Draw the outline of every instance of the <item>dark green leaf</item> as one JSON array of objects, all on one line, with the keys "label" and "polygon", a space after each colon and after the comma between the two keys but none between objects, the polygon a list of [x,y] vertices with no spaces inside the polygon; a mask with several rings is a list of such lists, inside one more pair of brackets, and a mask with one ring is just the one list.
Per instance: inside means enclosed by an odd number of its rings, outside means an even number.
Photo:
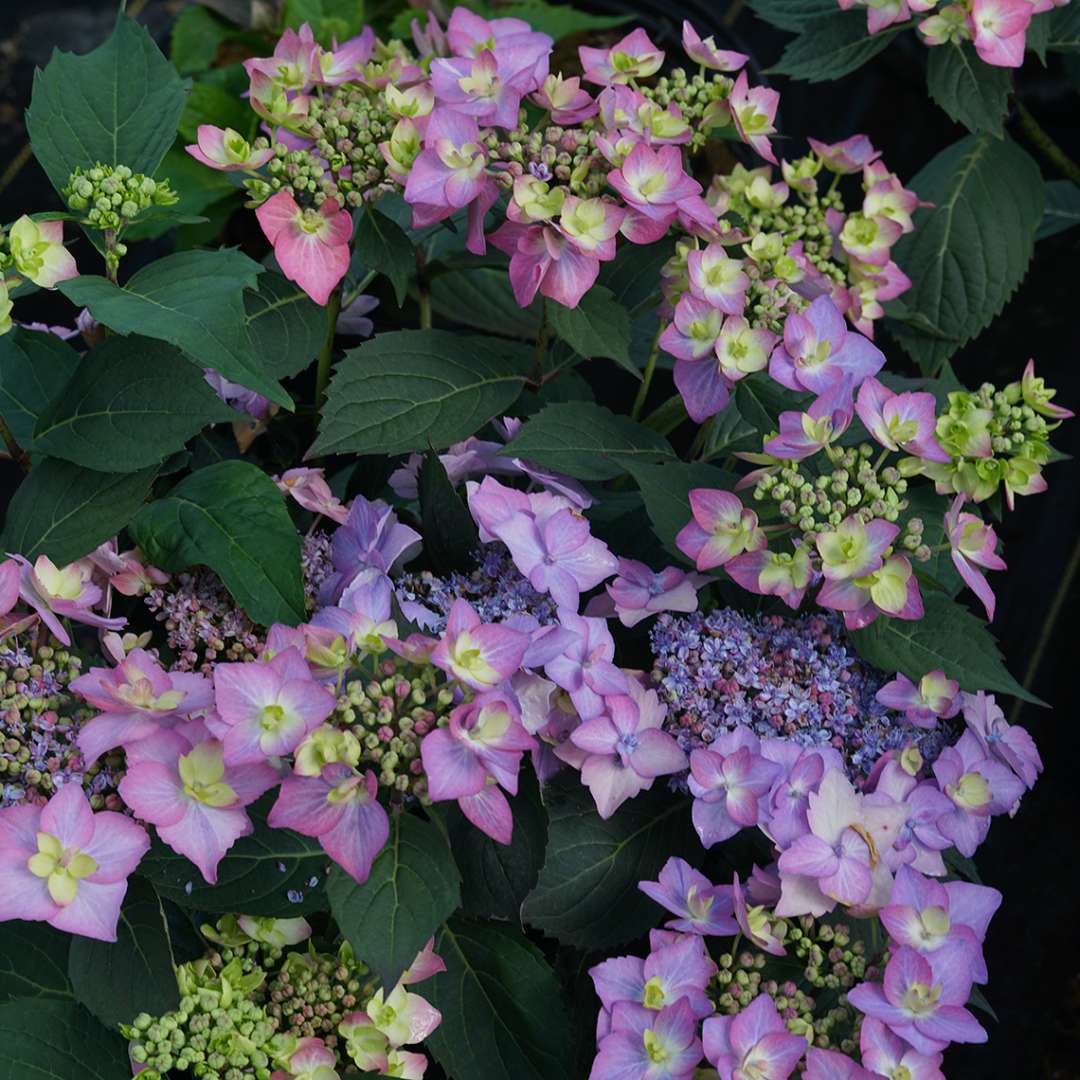
[{"label": "dark green leaf", "polygon": [[548,320],[556,335],[583,357],[602,357],[611,359],[640,380],[640,373],[630,357],[631,322],[627,311],[614,297],[610,291],[602,286],[595,286],[584,295],[576,308],[569,308],[552,301],[546,307]]},{"label": "dark green leaf", "polygon": [[995,1022],[999,1022],[999,1018],[983,992],[977,985],[973,985],[970,992],[968,1003],[974,1007],[979,1009],[989,1015]]},{"label": "dark green leaf", "polygon": [[260,275],[257,292],[247,292],[244,297],[247,328],[255,354],[259,359],[263,370],[270,378],[282,379],[303,371],[315,358],[322,346],[327,330],[327,312],[309,298],[303,290],[279,274],[269,272]]},{"label": "dark green leaf", "polygon": [[128,17],[120,16],[112,36],[93,52],[80,56],[55,50],[46,68],[35,70],[31,104],[24,117],[34,154],[57,191],[64,187],[76,166],[86,168],[96,163],[129,166],[134,172],[153,175],[173,139],[189,86],[163,56],[146,29]]},{"label": "dark green leaf", "polygon": [[1044,67],[1046,66],[1046,53],[1049,42],[1052,24],[1052,10],[1048,12],[1043,12],[1031,19],[1026,32],[1025,47],[1027,51],[1035,53]]},{"label": "dark green leaf", "polygon": [[303,620],[306,612],[300,563],[300,540],[277,486],[258,466],[244,461],[225,461],[202,469],[186,477],[165,496],[146,506],[130,525],[139,545],[152,563],[172,572],[200,564],[217,572],[238,604],[255,622],[268,626],[276,621],[295,624]]},{"label": "dark green leaf", "polygon": [[173,956],[162,905],[150,884],[142,877],[134,877],[129,883],[120,916],[115,944],[76,935],[72,937],[68,970],[75,997],[107,1027],[113,1028],[122,1023],[130,1023],[140,1011],[158,1016],[179,1007],[179,993],[175,977]]},{"label": "dark green leaf", "polygon": [[211,367],[226,377],[289,408],[291,399],[264,369],[252,346],[245,324],[244,289],[253,289],[262,267],[235,249],[178,252],[158,260],[134,274],[123,289],[98,276],[83,276],[60,283],[59,289],[74,303],[88,307],[96,319],[122,334],[138,333],[170,342],[182,350],[198,368]]},{"label": "dark green leaf", "polygon": [[976,884],[984,884],[973,859],[960,853],[956,848],[948,848],[942,853],[944,862],[951,873]]},{"label": "dark green leaf", "polygon": [[359,958],[370,965],[385,986],[391,987],[460,902],[460,875],[444,837],[435,825],[407,812],[394,812],[387,844],[375,859],[369,879],[361,885],[339,867],[334,868],[326,885],[332,912],[339,927]]},{"label": "dark green leaf", "polygon": [[674,454],[668,442],[654,431],[624,416],[618,415],[601,406],[586,402],[551,404],[525,423],[501,454],[533,461],[582,480],[607,480],[624,473],[636,462],[646,463],[674,459]]},{"label": "dark green leaf", "polygon": [[927,73],[928,90],[932,98],[950,117],[975,133],[986,132],[997,134],[1001,132],[1012,81],[1009,69],[990,65],[980,59],[969,43],[954,43],[930,50]]},{"label": "dark green leaf", "polygon": [[415,271],[415,261],[412,242],[404,231],[373,204],[369,202],[358,215],[354,240],[356,252],[369,268],[386,276],[391,281],[399,306],[404,302],[410,277]]},{"label": "dark green leaf", "polygon": [[706,460],[730,454],[737,450],[744,450],[755,448],[759,443],[759,433],[756,427],[743,418],[736,400],[732,399],[724,409],[716,416],[707,431],[701,457]]},{"label": "dark green leaf", "polygon": [[457,571],[469,571],[473,564],[472,554],[476,551],[479,542],[477,528],[467,508],[454,488],[440,459],[432,450],[424,455],[418,474],[418,490],[426,552],[436,573],[445,574]]},{"label": "dark green leaf", "polygon": [[1080,186],[1068,180],[1056,180],[1045,183],[1045,206],[1042,220],[1036,233],[1036,240],[1042,240],[1080,224]]},{"label": "dark green leaf", "polygon": [[38,417],[58,395],[78,368],[79,354],[53,334],[26,330],[20,326],[0,337],[0,412],[22,450],[31,450]]},{"label": "dark green leaf", "polygon": [[631,473],[638,484],[656,535],[670,552],[682,560],[687,561],[675,544],[676,535],[692,518],[689,500],[689,490],[697,488],[706,488],[732,490],[736,481],[735,475],[710,464],[677,462],[660,465],[640,464],[632,466]]},{"label": "dark green leaf", "polygon": [[156,470],[152,467],[132,474],[101,473],[60,460],[47,458],[35,464],[16,492],[9,506],[2,537],[3,550],[20,553],[32,560],[44,553],[58,564],[64,565],[92,551],[127,525],[149,494]]},{"label": "dark green leaf", "polygon": [[66,387],[39,418],[35,440],[38,451],[104,472],[132,472],[160,462],[208,424],[237,419],[237,414],[219,399],[200,372],[176,349],[166,343],[133,335],[126,338],[112,337],[86,354]]},{"label": "dark green leaf", "polygon": [[922,619],[909,621],[883,617],[851,635],[857,650],[864,659],[887,672],[899,671],[915,681],[931,670],[940,669],[949,677],[958,681],[963,690],[973,693],[979,690],[999,691],[1039,705],[1043,702],[1023,688],[1005,668],[995,641],[984,622],[943,593],[927,592],[924,596],[925,615]]},{"label": "dark green leaf", "polygon": [[924,562],[912,562],[917,574],[928,577],[950,596],[955,597],[964,589],[964,583],[951,559],[951,553],[945,529],[944,516],[949,504],[948,499],[935,493],[932,487],[927,485],[909,489],[907,494],[908,506],[906,517],[918,516],[924,523],[923,542],[931,548],[931,558]]},{"label": "dark green leaf", "polygon": [[153,883],[159,895],[183,908],[203,912],[240,912],[253,915],[280,917],[297,916],[328,908],[325,874],[331,861],[317,841],[285,829],[271,829],[265,821],[276,796],[272,791],[247,809],[255,828],[252,834],[237,841],[218,865],[218,881],[216,885],[206,883],[198,869],[185,857],[176,853],[156,839],[139,867],[139,872]]},{"label": "dark green leaf", "polygon": [[203,6],[194,5],[182,11],[173,25],[170,44],[170,58],[177,71],[184,74],[205,70],[210,67],[221,45],[229,37],[230,27]]},{"label": "dark green leaf", "polygon": [[57,999],[71,999],[72,991],[67,975],[67,962],[69,947],[74,937],[41,922],[25,922],[13,920],[4,923],[0,935],[4,945],[0,952],[0,1002],[18,998]]},{"label": "dark green leaf", "polygon": [[513,815],[513,841],[508,845],[498,843],[473,826],[455,806],[449,810],[449,829],[454,857],[462,874],[462,909],[472,915],[519,921],[521,904],[535,885],[543,862],[547,836],[547,819],[535,773],[530,769],[522,769],[519,778],[519,790],[516,796],[508,797]]},{"label": "dark green leaf", "polygon": [[[248,77],[242,66],[238,64],[222,69],[216,69],[202,74],[194,85],[178,123],[178,136],[185,144],[197,141],[198,127],[205,124],[233,128],[250,141],[256,134],[257,115],[239,95],[247,87]],[[208,173],[215,171],[203,166]]]},{"label": "dark green leaf", "polygon": [[927,373],[936,369],[962,345],[980,333],[1001,310],[1026,273],[1043,210],[1043,189],[1039,168],[1031,157],[1011,141],[986,134],[969,136],[940,153],[908,184],[921,198],[932,201],[936,207],[917,212],[915,231],[903,237],[894,248],[894,258],[914,283],[904,298],[907,308],[927,319],[949,339],[932,338],[902,324],[890,323],[892,333]]},{"label": "dark green leaf", "polygon": [[317,440],[307,456],[344,452],[394,454],[430,448],[442,449],[476,432],[487,421],[509,408],[520,393],[531,363],[530,351],[514,343],[483,337],[466,337],[439,330],[408,330],[386,333],[344,354],[330,383]]},{"label": "dark green leaf", "polygon": [[638,888],[638,881],[653,879],[671,855],[688,855],[696,841],[689,820],[689,803],[672,795],[660,784],[623,804],[606,822],[598,816],[592,796],[576,775],[561,774],[545,786],[544,797],[549,815],[549,837],[544,865],[537,884],[521,909],[525,922],[566,944],[589,950],[603,950],[639,936],[656,923],[656,907]]},{"label": "dark green leaf", "polygon": [[895,24],[873,35],[868,34],[865,15],[860,11],[840,11],[810,22],[800,34],[787,45],[781,58],[771,70],[786,75],[814,83],[839,78],[857,69],[884,50],[896,35],[907,28],[906,24]]},{"label": "dark green leaf", "polygon": [[498,17],[512,17],[524,20],[536,31],[548,34],[556,41],[568,36],[591,30],[600,30],[625,24],[632,16],[626,14],[618,15],[603,15],[581,10],[568,3],[551,4],[544,0],[518,0],[518,2],[498,7]]},{"label": "dark green leaf", "polygon": [[737,382],[734,398],[741,415],[760,435],[767,436],[776,433],[779,415],[785,411],[798,411],[806,407],[810,400],[810,395],[790,390],[777,383],[762,371],[751,375]]},{"label": "dark green leaf", "polygon": [[542,298],[537,298],[525,309],[518,307],[505,267],[473,266],[444,271],[433,276],[430,287],[433,310],[444,319],[487,332],[518,338],[535,338],[540,328],[542,313]]},{"label": "dark green leaf", "polygon": [[19,999],[0,1005],[0,1080],[125,1080],[131,1073],[126,1041],[117,1033],[104,1028],[83,1008],[73,1001]]},{"label": "dark green leaf", "polygon": [[423,985],[425,995],[444,1017],[439,1027],[426,1043],[451,1080],[563,1080],[569,1077],[569,1026],[564,1009],[560,984],[539,950],[516,931],[506,926],[456,918],[450,920],[437,938],[436,949],[448,968]]},{"label": "dark green leaf", "polygon": [[1049,14],[1051,25],[1047,47],[1051,52],[1080,53],[1080,9],[1071,4],[1064,7],[1058,7]]},{"label": "dark green leaf", "polygon": [[749,6],[757,16],[774,26],[788,31],[801,31],[817,20],[836,12],[836,6],[833,0],[751,0]]}]

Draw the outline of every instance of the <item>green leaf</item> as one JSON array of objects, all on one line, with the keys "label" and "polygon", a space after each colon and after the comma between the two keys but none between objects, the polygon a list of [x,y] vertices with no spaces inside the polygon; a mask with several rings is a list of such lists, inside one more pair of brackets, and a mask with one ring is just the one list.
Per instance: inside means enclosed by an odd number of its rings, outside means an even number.
[{"label": "green leaf", "polygon": [[508,798],[513,815],[513,835],[510,845],[497,843],[470,823],[456,807],[451,807],[448,812],[452,852],[462,875],[462,909],[469,914],[519,922],[521,905],[535,885],[543,862],[547,838],[547,819],[535,773],[529,768],[520,772],[518,794]]},{"label": "green leaf", "polygon": [[984,884],[973,859],[960,853],[956,848],[951,847],[944,850],[942,854],[944,862],[951,873],[976,884]]},{"label": "green leaf", "polygon": [[110,165],[127,164],[134,172],[153,175],[173,139],[189,86],[164,57],[145,28],[131,19],[121,15],[110,38],[93,52],[80,56],[55,50],[46,68],[35,70],[31,104],[24,117],[34,154],[57,191],[64,187],[75,167],[88,167],[97,162]]},{"label": "green leaf", "polygon": [[0,1080],[125,1080],[131,1073],[126,1041],[117,1033],[104,1028],[83,1008],[73,1001],[18,999],[0,1006]]},{"label": "green leaf", "polygon": [[520,394],[531,362],[530,351],[519,345],[491,338],[459,336],[442,330],[408,330],[382,334],[345,354],[330,383],[317,438],[307,457],[345,452],[395,454],[429,448],[442,449],[473,434],[491,418],[507,410]]},{"label": "green leaf", "polygon": [[432,277],[430,287],[433,310],[444,319],[490,333],[519,338],[534,339],[539,331],[542,319],[542,297],[535,298],[527,308],[520,308],[516,302],[505,266],[467,266],[438,273]]},{"label": "green leaf", "polygon": [[591,794],[576,775],[561,774],[545,786],[544,795],[549,815],[549,837],[544,865],[537,884],[524,903],[522,913],[526,923],[568,945],[589,950],[603,950],[641,935],[657,922],[656,905],[638,889],[638,881],[653,879],[671,855],[687,855],[697,841],[689,821],[689,803],[673,796],[660,784],[624,803],[609,820],[600,819]]},{"label": "green leaf", "polygon": [[229,36],[231,28],[202,5],[195,5],[183,9],[173,25],[170,43],[170,58],[178,73],[187,74],[205,70],[211,66],[221,45]]},{"label": "green leaf", "polygon": [[0,542],[6,551],[19,553],[32,560],[42,553],[60,565],[64,565],[89,553],[127,525],[147,497],[156,472],[153,467],[129,474],[102,473],[55,459],[48,458],[36,463],[18,488],[8,508],[6,521]]},{"label": "green leaf", "polygon": [[412,242],[406,233],[392,220],[384,214],[373,203],[368,203],[357,215],[354,243],[356,252],[368,268],[386,276],[391,281],[399,307],[404,302],[410,278],[416,267]]},{"label": "green leaf", "polygon": [[1052,52],[1080,53],[1080,10],[1071,4],[1064,7],[1058,7],[1050,13],[1051,25],[1047,49]]},{"label": "green leaf", "polygon": [[266,820],[277,793],[271,792],[246,809],[254,825],[254,833],[238,840],[219,863],[217,885],[210,885],[204,881],[200,872],[186,857],[175,852],[156,839],[139,867],[139,873],[152,881],[159,896],[183,908],[203,912],[240,912],[253,915],[280,917],[297,916],[328,908],[325,875],[331,861],[317,841],[286,829],[270,829]]},{"label": "green leaf", "polygon": [[955,597],[964,589],[965,585],[951,558],[951,550],[945,528],[944,515],[948,507],[949,500],[936,494],[931,486],[919,486],[909,490],[906,497],[909,505],[904,519],[918,516],[924,523],[923,542],[932,550],[931,558],[924,562],[912,561],[916,572],[921,577],[930,577],[948,596]]},{"label": "green leaf", "polygon": [[257,465],[243,461],[224,461],[188,475],[165,496],[146,506],[130,525],[141,549],[152,563],[172,572],[196,565],[206,565],[218,573],[238,604],[255,622],[267,626],[277,621],[295,625],[307,616],[300,564],[300,540],[277,485]]},{"label": "green leaf", "polygon": [[931,97],[950,117],[975,133],[984,132],[1001,133],[1012,81],[1009,69],[992,66],[980,60],[971,45],[954,43],[930,50],[927,73],[928,90]]},{"label": "green leaf", "polygon": [[79,366],[79,354],[53,334],[31,331],[17,326],[0,338],[0,412],[19,446],[25,451],[33,448],[34,432],[39,416],[59,394]]},{"label": "green leaf", "polygon": [[[241,96],[248,89],[249,77],[240,63],[203,73],[195,83],[177,125],[177,135],[184,145],[197,141],[198,127],[205,124],[233,128],[250,141],[256,136],[258,117]],[[219,180],[225,178],[225,174],[215,173]]]},{"label": "green leaf", "polygon": [[710,464],[677,462],[660,465],[635,464],[630,471],[638,484],[656,535],[670,552],[683,561],[689,561],[676,545],[675,538],[680,531],[692,518],[689,500],[689,490],[696,488],[732,490],[737,479],[735,475]]},{"label": "green leaf", "polygon": [[631,19],[632,15],[602,15],[580,10],[569,4],[552,4],[542,0],[519,0],[519,2],[499,7],[496,13],[499,17],[512,17],[521,19],[529,23],[533,30],[548,34],[556,41],[568,36],[591,30],[599,30],[620,26]]},{"label": "green leaf", "polygon": [[660,293],[661,269],[674,253],[674,239],[666,237],[656,242],[646,245],[625,244],[617,253],[615,259],[602,264],[597,284],[611,291],[616,301],[632,315],[630,352],[631,362],[637,370],[644,367],[659,327],[658,301]]},{"label": "green leaf", "polygon": [[571,402],[549,405],[522,426],[517,434],[500,454],[530,460],[583,480],[608,480],[625,472],[636,462],[647,463],[674,459],[674,453],[665,438],[643,425],[598,405],[586,402]]},{"label": "green leaf", "polygon": [[246,323],[253,349],[267,375],[279,379],[292,376],[307,368],[321,349],[327,330],[327,311],[311,300],[303,290],[279,274],[268,272],[260,275],[257,292],[245,292]]},{"label": "green leaf", "polygon": [[1068,180],[1056,180],[1045,183],[1045,204],[1043,216],[1036,233],[1036,240],[1042,240],[1080,224],[1080,186]]},{"label": "green leaf", "polygon": [[180,448],[206,425],[237,419],[237,413],[222,403],[199,370],[189,363],[177,349],[165,343],[133,335],[127,338],[112,337],[88,352],[65,388],[39,418],[35,438],[36,450],[103,472],[132,472],[161,462],[166,456]]},{"label": "green leaf", "polygon": [[885,49],[896,35],[907,28],[906,23],[895,24],[874,35],[868,35],[865,16],[860,11],[840,11],[810,22],[795,39],[788,44],[779,61],[769,70],[813,83],[836,79],[853,72]]},{"label": "green leaf", "polygon": [[1046,53],[1051,31],[1052,23],[1051,12],[1042,12],[1037,16],[1032,17],[1027,29],[1025,41],[1025,47],[1027,51],[1035,53],[1044,67],[1046,66]]},{"label": "green leaf", "polygon": [[749,6],[758,17],[778,28],[791,31],[802,31],[814,22],[837,11],[834,0],[750,0]]},{"label": "green leaf", "polygon": [[254,289],[262,267],[234,248],[209,251],[185,251],[166,256],[137,271],[123,289],[99,276],[83,276],[62,282],[58,287],[73,303],[88,307],[96,319],[121,334],[138,333],[177,345],[199,369],[209,366],[227,378],[290,408],[291,399],[265,370],[254,350],[245,325],[244,289]]},{"label": "green leaf", "polygon": [[20,998],[49,999],[71,999],[72,991],[67,975],[68,948],[75,937],[57,930],[44,922],[6,921],[0,934],[5,944],[0,953],[0,1002]]},{"label": "green leaf", "polygon": [[641,375],[630,356],[631,321],[627,310],[618,302],[610,291],[602,286],[595,286],[584,295],[576,308],[568,308],[553,301],[546,305],[547,317],[556,335],[572,347],[577,353],[586,358],[597,357],[609,358],[640,380]]},{"label": "green leaf", "polygon": [[472,555],[479,545],[478,531],[470,513],[448,477],[447,472],[435,451],[429,451],[424,455],[418,474],[418,490],[426,552],[436,573],[469,572],[473,566]]},{"label": "green leaf", "polygon": [[737,383],[734,398],[741,415],[760,435],[767,436],[777,431],[779,415],[785,411],[800,411],[807,406],[812,396],[783,387],[765,373],[753,373]]},{"label": "green leaf", "polygon": [[967,137],[937,155],[908,185],[923,199],[932,201],[936,207],[917,211],[915,231],[903,237],[894,248],[894,258],[914,283],[904,298],[907,308],[927,318],[947,339],[931,337],[892,321],[889,329],[925,372],[931,372],[990,324],[1025,276],[1043,210],[1043,186],[1038,166],[1031,157],[1010,140],[985,134]]},{"label": "green leaf", "polygon": [[376,858],[369,879],[360,885],[347,873],[335,866],[326,885],[332,912],[338,926],[358,956],[374,970],[384,986],[392,987],[446,918],[452,914],[460,902],[460,875],[446,841],[435,825],[405,811],[392,814],[389,841]]},{"label": "green leaf", "polygon": [[974,693],[979,690],[1002,692],[1036,704],[1043,703],[1023,688],[1006,669],[995,641],[984,622],[943,593],[929,592],[924,595],[925,616],[921,619],[909,621],[883,617],[851,635],[855,647],[864,659],[887,672],[900,671],[915,682],[930,670],[941,669],[949,677],[958,681],[963,690]]},{"label": "green leaf", "polygon": [[68,970],[75,996],[106,1027],[113,1028],[122,1023],[130,1023],[141,1011],[158,1016],[177,1008],[179,1001],[171,944],[161,903],[151,885],[140,876],[130,880],[120,915],[116,943],[108,943],[77,935],[72,937]]},{"label": "green leaf", "polygon": [[453,917],[437,937],[436,950],[448,968],[424,984],[424,994],[442,1014],[442,1024],[425,1042],[451,1080],[562,1080],[572,1075],[569,1060],[570,1037],[561,986],[539,949],[510,927]]}]

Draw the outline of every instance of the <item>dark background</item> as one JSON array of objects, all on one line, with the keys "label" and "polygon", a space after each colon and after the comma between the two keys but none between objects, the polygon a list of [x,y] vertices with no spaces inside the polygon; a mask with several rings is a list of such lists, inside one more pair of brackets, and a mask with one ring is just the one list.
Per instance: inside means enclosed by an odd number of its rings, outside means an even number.
[{"label": "dark background", "polygon": [[[1006,895],[986,943],[991,979],[986,995],[1000,1017],[986,1046],[952,1048],[945,1059],[949,1080],[1080,1080],[1080,861],[1075,833],[1080,820],[1080,728],[1076,721],[1077,621],[1080,600],[1080,475],[1072,461],[1050,467],[1048,494],[1019,500],[1019,510],[998,527],[1010,570],[993,578],[999,601],[994,628],[1012,672],[1054,710],[1003,702],[1011,721],[1026,724],[1037,740],[1048,770],[1015,819],[997,818],[977,860],[983,879]],[[783,95],[776,125],[787,138],[779,153],[799,156],[808,134],[830,142],[863,131],[884,151],[885,162],[905,180],[964,133],[927,99],[925,87],[926,48],[906,33],[863,69],[833,83],[795,86]],[[1056,400],[1080,411],[1080,324],[1077,317],[1079,228],[1041,242],[1024,284],[993,326],[952,360],[959,376],[970,387],[987,379],[1000,385],[1018,377],[1029,356],[1059,394]],[[27,143],[21,114],[29,100],[33,67],[46,63],[53,47],[87,52],[108,34],[117,5],[110,0],[5,0],[0,5],[0,222],[10,222],[21,213],[58,207],[60,203],[33,159],[18,167]],[[757,58],[756,78],[785,91],[787,80],[763,75],[791,36],[756,19],[749,10],[697,0],[637,4],[595,0],[578,5],[603,12],[631,12],[668,48],[676,47],[679,20],[690,17],[702,34],[715,33],[722,47],[739,49]],[[1080,160],[1080,96],[1075,76],[1055,56],[1046,70],[1030,55],[1016,82],[1019,95],[1046,130],[1076,160]],[[71,324],[74,313],[63,296],[42,293],[17,303],[18,318]],[[150,0],[139,16],[166,46],[169,26],[185,0]],[[1072,456],[1080,455],[1080,423],[1073,421],[1054,435],[1055,446]],[[5,507],[18,478],[13,463],[0,460],[0,507]],[[883,340],[891,370],[902,370],[907,362],[899,350]],[[1052,167],[1041,161],[1046,179],[1061,179]],[[1027,145],[1013,121],[1009,133]]]}]

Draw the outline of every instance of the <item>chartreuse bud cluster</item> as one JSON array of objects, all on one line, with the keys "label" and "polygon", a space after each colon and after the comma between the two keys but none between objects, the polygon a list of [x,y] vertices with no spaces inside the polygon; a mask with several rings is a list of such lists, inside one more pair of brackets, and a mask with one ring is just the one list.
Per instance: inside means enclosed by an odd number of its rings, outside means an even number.
[{"label": "chartreuse bud cluster", "polygon": [[1051,458],[1049,435],[1058,425],[1058,409],[1049,403],[1055,392],[1044,387],[1043,380],[1028,374],[1023,381],[1013,382],[1001,390],[986,382],[975,391],[956,391],[948,394],[948,408],[938,418],[936,432],[938,442],[953,459],[948,464],[907,458],[900,464],[905,471],[921,472],[935,481],[938,492],[943,494],[964,493],[977,502],[987,499],[1003,486],[1010,501],[1014,494],[1027,494],[1043,490],[1042,468]]},{"label": "chartreuse bud cluster", "polygon": [[[688,145],[693,153],[700,150],[706,143],[714,130],[731,124],[731,116],[728,103],[735,81],[727,75],[715,71],[709,72],[704,71],[691,75],[683,68],[676,68],[669,75],[661,75],[655,83],[641,87],[641,94],[666,114],[670,105],[676,105],[680,113],[684,130],[689,129],[693,134]],[[674,114],[668,113],[669,122],[675,118]]]},{"label": "chartreuse bud cluster", "polygon": [[862,1014],[846,1003],[845,991],[876,974],[868,961],[864,944],[851,939],[849,928],[843,924],[830,925],[806,915],[795,919],[771,919],[771,933],[783,942],[788,955],[779,959],[756,949],[752,945],[737,952],[724,953],[716,960],[719,968],[709,989],[719,1012],[735,1016],[761,994],[769,996],[791,1033],[803,1036],[815,1046],[840,1050],[846,1054],[857,1050]]},{"label": "chartreuse bud cluster", "polygon": [[122,753],[110,752],[88,769],[75,742],[80,728],[95,713],[67,690],[70,682],[81,674],[82,660],[49,635],[33,647],[21,645],[17,639],[9,640],[0,651],[0,808],[27,802],[41,804],[68,782],[82,783],[93,809],[120,809],[116,787],[122,775]]}]

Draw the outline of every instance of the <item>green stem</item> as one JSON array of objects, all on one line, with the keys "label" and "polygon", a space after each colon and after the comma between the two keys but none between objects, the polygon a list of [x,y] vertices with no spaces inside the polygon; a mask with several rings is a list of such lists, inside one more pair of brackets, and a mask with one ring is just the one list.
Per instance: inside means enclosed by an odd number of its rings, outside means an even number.
[{"label": "green stem", "polygon": [[879,471],[891,451],[887,447],[884,448],[874,464],[873,469],[875,474]]},{"label": "green stem", "polygon": [[424,254],[419,246],[415,250],[415,257],[417,272],[417,279],[420,329],[430,329],[432,325],[432,310],[431,303],[430,282],[426,272]]},{"label": "green stem", "polygon": [[667,324],[666,320],[660,319],[657,330],[652,342],[646,362],[642,380],[632,407],[631,418],[637,421],[644,406],[657,364],[660,338]]},{"label": "green stem", "polygon": [[713,425],[715,417],[710,417],[705,423],[701,425],[692,443],[687,456],[689,460],[693,461],[699,456],[703,450],[707,436]]},{"label": "green stem", "polygon": [[1066,177],[1075,183],[1080,185],[1080,165],[1066,154],[1042,127],[1020,100],[1016,98],[1015,103],[1020,124],[1028,138],[1037,150]]},{"label": "green stem", "polygon": [[529,381],[539,388],[543,383],[543,365],[553,333],[552,329],[547,320],[547,311],[545,302],[543,320],[539,329],[533,357],[533,363]]},{"label": "green stem", "polygon": [[0,416],[0,433],[9,455],[20,467],[24,473],[29,472],[29,462],[27,456],[18,444],[6,422]]},{"label": "green stem", "polygon": [[341,309],[341,291],[338,287],[331,295],[326,308],[327,316],[327,327],[325,339],[317,360],[315,396],[316,410],[320,414],[325,398],[325,394],[330,375],[337,317]]}]

